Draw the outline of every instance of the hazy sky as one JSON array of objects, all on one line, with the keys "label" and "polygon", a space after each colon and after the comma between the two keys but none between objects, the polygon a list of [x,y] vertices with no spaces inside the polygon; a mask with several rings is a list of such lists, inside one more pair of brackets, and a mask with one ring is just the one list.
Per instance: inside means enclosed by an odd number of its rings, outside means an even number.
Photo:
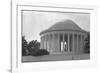
[{"label": "hazy sky", "polygon": [[22,36],[23,34],[27,40],[27,41],[36,40],[40,41],[40,35],[39,35],[41,31],[42,31],[48,28],[53,25],[57,22],[59,22],[63,20],[71,19],[72,20],[77,24],[78,24],[78,26],[87,31],[90,31],[90,14],[76,13],[63,13],[49,12],[45,12],[31,11],[23,11],[23,27],[21,28],[23,28],[22,32]]}]

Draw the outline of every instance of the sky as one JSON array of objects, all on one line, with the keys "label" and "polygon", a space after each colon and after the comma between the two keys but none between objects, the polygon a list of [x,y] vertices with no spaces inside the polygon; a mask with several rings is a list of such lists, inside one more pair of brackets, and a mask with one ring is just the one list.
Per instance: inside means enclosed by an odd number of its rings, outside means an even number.
[{"label": "sky", "polygon": [[90,14],[78,13],[64,13],[58,12],[60,13],[56,12],[50,12],[36,11],[23,11],[22,15],[23,13],[23,18],[22,22],[23,20],[22,29],[22,35],[26,37],[24,38],[28,41],[34,40],[38,40],[40,43],[40,32],[48,28],[53,25],[57,22],[58,22],[69,19],[74,21],[78,26],[84,30],[89,31],[90,31]]}]

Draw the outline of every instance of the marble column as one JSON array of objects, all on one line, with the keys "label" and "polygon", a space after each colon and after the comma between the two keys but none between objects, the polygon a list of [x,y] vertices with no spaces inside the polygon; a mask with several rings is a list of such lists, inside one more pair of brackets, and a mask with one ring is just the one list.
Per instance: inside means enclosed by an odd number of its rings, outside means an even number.
[{"label": "marble column", "polygon": [[63,34],[63,52],[65,49],[65,34]]},{"label": "marble column", "polygon": [[79,35],[77,33],[77,55],[79,52]]},{"label": "marble column", "polygon": [[46,36],[44,36],[44,46],[46,50]]},{"label": "marble column", "polygon": [[49,52],[51,50],[52,46],[52,37],[50,33],[49,38]]},{"label": "marble column", "polygon": [[80,43],[80,50],[82,54],[82,34],[80,37],[81,42]]},{"label": "marble column", "polygon": [[77,48],[78,40],[77,42],[78,37],[76,33],[75,39],[76,43],[75,44],[75,54],[77,54],[77,50],[78,46]]},{"label": "marble column", "polygon": [[45,37],[45,50],[46,48],[46,35]]},{"label": "marble column", "polygon": [[84,51],[84,36],[82,34],[82,54]]},{"label": "marble column", "polygon": [[75,36],[76,35],[72,34],[72,43],[73,41],[72,46],[72,50],[73,56],[75,53],[75,45],[74,47],[75,43]]},{"label": "marble column", "polygon": [[58,37],[56,33],[55,35],[55,43],[54,41],[55,45],[55,52],[58,52],[58,38],[57,40]]},{"label": "marble column", "polygon": [[58,51],[60,52],[61,51],[60,44],[60,34],[58,34]]},{"label": "marble column", "polygon": [[68,43],[68,52],[70,52],[70,35],[68,33],[67,37]]},{"label": "marble column", "polygon": [[52,52],[54,49],[54,33],[52,36]]},{"label": "marble column", "polygon": [[80,35],[79,33],[79,55],[81,51],[80,52],[81,46],[80,48],[81,44],[81,40]]},{"label": "marble column", "polygon": [[46,48],[48,51],[49,46],[48,48],[48,35],[46,35]]},{"label": "marble column", "polygon": [[54,46],[54,34],[52,34],[51,37],[51,50],[49,51],[53,52]]},{"label": "marble column", "polygon": [[55,37],[56,37],[54,33],[53,35],[53,52],[57,51],[56,50],[56,49],[55,46],[56,48]]},{"label": "marble column", "polygon": [[48,52],[50,48],[50,35],[48,35]]},{"label": "marble column", "polygon": [[44,48],[44,36],[42,37],[43,41],[42,46],[43,44],[43,50]]},{"label": "marble column", "polygon": [[43,35],[42,37],[42,50],[43,48]]}]

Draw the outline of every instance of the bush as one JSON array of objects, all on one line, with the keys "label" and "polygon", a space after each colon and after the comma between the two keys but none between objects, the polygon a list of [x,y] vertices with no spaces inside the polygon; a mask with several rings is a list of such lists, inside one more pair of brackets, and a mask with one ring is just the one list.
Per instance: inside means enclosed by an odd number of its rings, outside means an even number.
[{"label": "bush", "polygon": [[32,56],[38,56],[49,55],[49,52],[47,50],[43,49],[41,49],[34,51],[32,54]]}]

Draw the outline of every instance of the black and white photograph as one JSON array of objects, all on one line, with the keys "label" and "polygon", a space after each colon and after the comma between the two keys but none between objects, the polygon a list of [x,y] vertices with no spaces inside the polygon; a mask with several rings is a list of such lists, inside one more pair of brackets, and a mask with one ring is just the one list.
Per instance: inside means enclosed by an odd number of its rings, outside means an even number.
[{"label": "black and white photograph", "polygon": [[63,61],[80,60],[90,60],[90,40],[90,13],[78,12],[69,12],[51,11],[33,10],[22,10],[21,13],[21,26],[22,30],[21,34],[22,42],[22,63],[33,62],[38,62],[55,61]]},{"label": "black and white photograph", "polygon": [[[28,73],[35,72],[39,73],[41,72],[46,73],[50,72],[51,73],[62,73],[60,72],[67,73],[65,72],[72,73],[79,72],[86,73],[86,72],[90,73],[99,71],[98,64],[98,57],[99,51],[97,47],[98,47],[98,38],[97,31],[98,23],[97,18],[98,20],[98,8],[95,6],[96,3],[92,1],[74,1],[69,0],[65,1],[66,0],[60,0],[60,2],[57,0],[53,2],[50,0],[42,2],[43,1],[38,2],[38,0],[11,0],[11,6],[10,4],[11,9],[10,16],[11,14],[10,22],[11,26],[10,29],[11,34],[10,35],[11,51],[10,49],[11,55],[10,53],[11,60],[9,63],[11,64],[10,67],[12,73]],[[3,54],[8,57],[8,55],[6,55],[8,51],[4,49],[4,52],[2,51]],[[8,26],[3,27],[4,31],[8,28]],[[9,12],[5,11],[6,13],[3,16],[5,20],[4,16],[7,13]],[[6,38],[8,35],[4,33]],[[4,20],[2,26],[6,21]],[[4,39],[2,39],[4,43],[5,43]],[[91,4],[92,2],[95,3],[95,4]],[[6,42],[8,41],[5,37]],[[7,22],[7,26],[8,25],[9,22]],[[5,45],[6,44],[4,44],[3,49]],[[92,68],[96,68],[95,70]],[[4,10],[6,10],[5,7]]]}]

